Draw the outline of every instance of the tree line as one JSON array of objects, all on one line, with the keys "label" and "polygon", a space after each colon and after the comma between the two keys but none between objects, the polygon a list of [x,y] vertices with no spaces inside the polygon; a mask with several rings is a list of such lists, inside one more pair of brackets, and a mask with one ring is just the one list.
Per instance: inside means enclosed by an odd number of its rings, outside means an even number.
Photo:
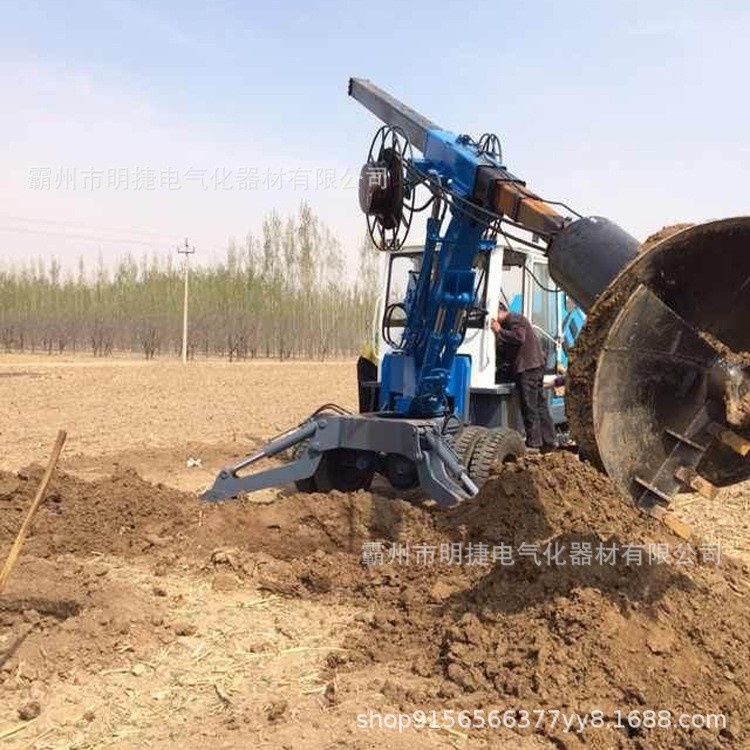
[{"label": "tree line", "polygon": [[[283,218],[275,211],[265,218],[259,235],[249,235],[242,246],[230,241],[224,260],[214,265],[190,268],[188,356],[219,356],[233,360],[259,357],[324,359],[356,354],[367,339],[378,289],[377,253],[367,240],[360,247],[356,280],[347,281],[341,243],[304,202],[296,214]],[[118,351],[140,353],[148,359],[180,354],[182,337],[183,266],[172,255],[155,255],[137,260],[128,254],[111,270],[101,262],[90,272],[80,260],[76,272],[65,271],[57,260],[0,270],[0,348],[6,352],[88,353],[106,357]]]}]

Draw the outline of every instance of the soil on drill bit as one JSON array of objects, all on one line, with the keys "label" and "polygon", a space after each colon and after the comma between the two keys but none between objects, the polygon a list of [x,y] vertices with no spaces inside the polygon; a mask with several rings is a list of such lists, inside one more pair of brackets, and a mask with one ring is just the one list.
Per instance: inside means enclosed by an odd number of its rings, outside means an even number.
[{"label": "soil on drill bit", "polygon": [[727,422],[733,428],[744,431],[750,429],[750,351],[734,351],[711,333],[704,331],[698,331],[698,335],[716,351],[721,357],[725,366],[736,368],[744,372],[737,383],[734,379],[727,378],[725,385],[725,392],[724,396]]},{"label": "soil on drill bit", "polygon": [[641,274],[633,268],[648,250],[677,233],[695,225],[688,223],[677,223],[664,227],[650,236],[641,244],[635,261],[622,270],[609,287],[598,299],[588,313],[586,322],[571,352],[566,382],[566,412],[570,425],[571,433],[579,446],[582,454],[601,469],[602,464],[597,447],[593,416],[593,392],[598,358],[611,327],[620,311],[641,281]]},{"label": "soil on drill bit", "polygon": [[692,227],[695,223],[677,223],[670,225],[666,225],[656,232],[648,236],[638,249],[638,253],[642,253],[648,250],[655,245],[664,240],[670,237],[678,232]]},{"label": "soil on drill bit", "polygon": [[[728,730],[702,731],[586,728],[579,736],[544,724],[523,731],[547,737],[556,748],[697,749],[744,747],[750,738],[750,636],[746,625],[750,612],[746,571],[728,559],[716,565],[702,561],[698,548],[683,558],[684,543],[651,519],[639,515],[605,477],[570,453],[555,453],[501,466],[475,499],[449,510],[376,492],[325,495],[281,494],[269,505],[239,502],[207,506],[188,494],[150,484],[128,471],[94,483],[58,475],[26,546],[23,565],[24,597],[43,592],[41,604],[17,599],[12,612],[0,613],[0,637],[10,631],[24,642],[7,659],[8,678],[0,690],[14,690],[10,675],[22,659],[34,659],[39,672],[66,672],[72,664],[117,665],[129,648],[141,655],[147,643],[167,638],[160,609],[165,598],[128,594],[112,569],[72,568],[67,556],[103,553],[197,571],[227,570],[247,584],[278,596],[356,607],[361,614],[343,630],[344,651],[331,653],[327,669],[339,703],[363,710],[360,690],[376,682],[385,706],[402,711],[447,709],[601,711],[613,722],[630,711],[714,712],[728,715]],[[0,545],[8,547],[36,484],[33,471],[0,475]],[[363,543],[382,542],[383,560],[363,565]],[[646,563],[650,544],[669,545],[669,563]],[[439,550],[459,547],[463,560],[441,563]],[[512,566],[487,556],[492,550],[512,549]],[[416,558],[420,547],[434,550],[434,560]],[[615,550],[614,560],[596,557],[598,550]],[[557,562],[545,559],[547,550],[558,551]],[[70,602],[52,608],[53,598]]]},{"label": "soil on drill bit", "polygon": [[621,274],[617,279],[612,293],[602,295],[592,308],[571,352],[566,379],[566,411],[572,436],[578,445],[581,453],[597,467],[602,468],[602,463],[599,455],[594,428],[593,409],[593,393],[599,355],[615,318],[639,283],[635,275]]},{"label": "soil on drill bit", "polygon": [[[648,286],[658,286],[659,277],[651,261],[652,255],[649,251],[659,244],[695,225],[683,223],[667,226],[652,235],[640,246],[637,257],[617,276],[588,312],[587,320],[572,350],[566,385],[566,412],[568,416],[572,435],[581,448],[581,453],[602,469],[602,463],[597,446],[594,426],[593,395],[598,359],[609,332],[619,313],[639,284],[644,283]],[[697,334],[719,354],[726,364],[733,365],[747,370],[750,366],[750,352],[733,350],[720,340],[710,331],[696,330]],[[748,410],[741,393],[739,398],[732,396],[733,403],[727,403],[727,418],[731,425],[744,430],[748,425]]]},{"label": "soil on drill bit", "polygon": [[744,382],[740,385],[736,387],[727,382],[725,401],[726,405],[727,422],[733,427],[737,429],[744,430],[750,429],[750,376],[746,376]]},{"label": "soil on drill bit", "polygon": [[700,337],[720,355],[726,364],[739,367],[745,369],[750,367],[750,352],[746,351],[736,351],[732,349],[710,332],[701,330],[697,332]]}]

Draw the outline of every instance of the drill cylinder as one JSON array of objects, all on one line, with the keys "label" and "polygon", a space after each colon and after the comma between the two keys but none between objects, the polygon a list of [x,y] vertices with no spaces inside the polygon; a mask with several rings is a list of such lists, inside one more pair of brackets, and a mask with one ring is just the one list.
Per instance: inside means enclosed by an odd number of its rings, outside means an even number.
[{"label": "drill cylinder", "polygon": [[600,217],[586,217],[573,222],[555,236],[548,250],[550,274],[559,286],[567,292],[586,313],[590,310],[594,302],[623,268],[635,258],[638,252],[639,242],[611,220]]}]

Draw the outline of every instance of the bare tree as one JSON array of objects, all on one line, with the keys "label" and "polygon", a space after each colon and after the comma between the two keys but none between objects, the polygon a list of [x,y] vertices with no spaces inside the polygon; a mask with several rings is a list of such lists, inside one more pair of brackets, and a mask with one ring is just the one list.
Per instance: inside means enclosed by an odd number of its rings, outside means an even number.
[{"label": "bare tree", "polygon": [[[366,340],[377,290],[377,254],[369,244],[361,247],[356,280],[346,281],[342,245],[305,202],[296,214],[283,219],[274,211],[265,218],[259,238],[249,234],[243,246],[230,242],[224,260],[212,266],[197,266],[191,274],[191,333],[188,345],[189,356],[224,356],[231,360],[263,356],[281,358],[324,358],[355,354]],[[139,352],[149,360],[161,355],[177,356],[180,349],[182,278],[170,255],[152,255],[137,261],[127,255],[112,269],[107,269],[101,257],[90,272],[80,259],[76,271],[66,273],[58,262],[33,261],[21,267],[0,269],[0,346],[5,352],[42,350],[50,354],[87,349],[95,356],[108,356],[116,350]]]}]

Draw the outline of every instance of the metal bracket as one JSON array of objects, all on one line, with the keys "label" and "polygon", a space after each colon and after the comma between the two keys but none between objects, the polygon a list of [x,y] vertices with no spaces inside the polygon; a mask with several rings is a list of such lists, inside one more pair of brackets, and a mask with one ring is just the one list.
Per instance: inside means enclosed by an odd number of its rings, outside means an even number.
[{"label": "metal bracket", "polygon": [[[407,419],[373,413],[358,415],[327,415],[317,417],[275,439],[260,451],[220,471],[212,486],[201,495],[202,499],[213,501],[224,500],[257,490],[304,480],[313,476],[326,452],[342,448],[377,454],[382,457],[392,454],[403,456],[412,461],[416,467],[421,489],[443,507],[452,505],[477,493],[478,489],[441,433],[443,419]],[[309,441],[300,456],[290,463],[243,476],[240,472],[265,458],[269,458],[304,441]]]},{"label": "metal bracket", "polygon": [[[319,428],[318,422],[311,421],[280,436],[265,446],[261,451],[246,458],[233,465],[223,468],[217,476],[212,486],[201,494],[201,499],[212,501],[220,501],[236,497],[241,494],[297,481],[312,476],[321,460],[321,454],[308,450],[301,457],[289,464],[253,474],[240,477],[239,472],[263,459],[274,456],[314,435]],[[326,420],[320,420],[324,426]]]}]

